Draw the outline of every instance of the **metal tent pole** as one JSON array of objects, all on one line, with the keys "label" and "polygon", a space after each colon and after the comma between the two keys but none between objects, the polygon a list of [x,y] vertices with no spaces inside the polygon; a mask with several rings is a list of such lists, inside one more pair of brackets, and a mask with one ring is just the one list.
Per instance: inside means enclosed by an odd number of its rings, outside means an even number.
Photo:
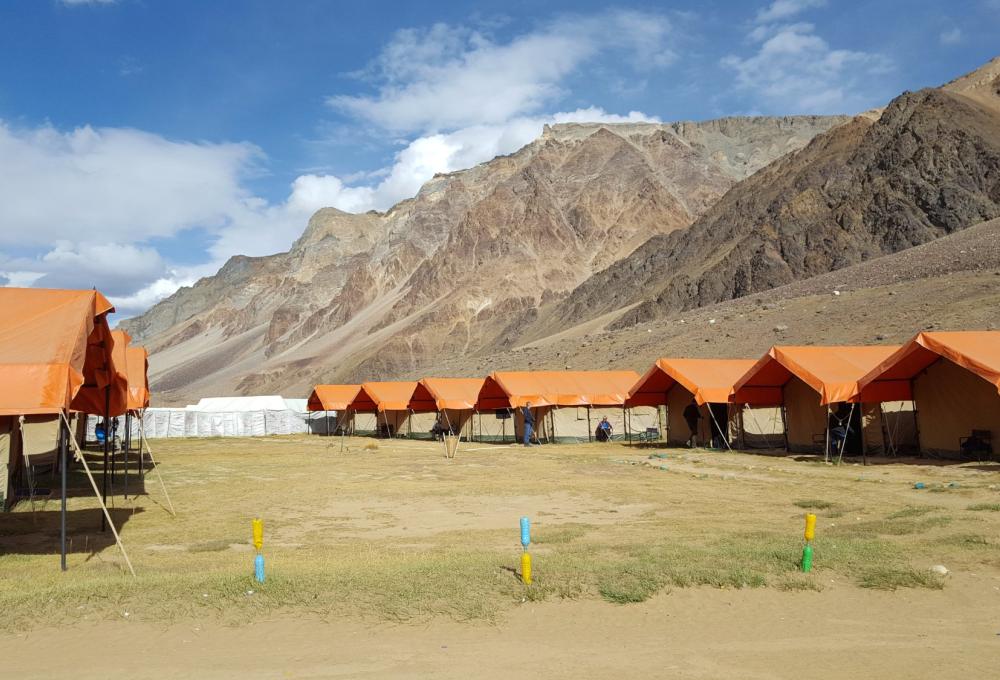
[{"label": "metal tent pole", "polygon": [[67,568],[66,533],[67,505],[67,475],[68,429],[62,419],[60,419],[59,450],[59,455],[61,486],[60,531],[60,542],[61,570],[66,572]]},{"label": "metal tent pole", "polygon": [[124,458],[123,467],[123,482],[124,488],[123,492],[124,498],[128,499],[128,458],[131,440],[130,434],[131,426],[131,412],[127,411],[125,415],[125,431],[123,439]]},{"label": "metal tent pole", "polygon": [[593,442],[593,436],[591,416],[591,407],[588,403],[587,408],[588,435],[588,442]]},{"label": "metal tent pole", "polygon": [[[106,507],[107,503],[108,472],[109,462],[110,419],[109,415],[110,409],[110,384],[105,389],[105,408],[104,429],[105,437],[103,449],[102,491],[102,502]],[[107,527],[107,522],[106,517],[102,514],[101,527],[101,532],[105,531]]]}]

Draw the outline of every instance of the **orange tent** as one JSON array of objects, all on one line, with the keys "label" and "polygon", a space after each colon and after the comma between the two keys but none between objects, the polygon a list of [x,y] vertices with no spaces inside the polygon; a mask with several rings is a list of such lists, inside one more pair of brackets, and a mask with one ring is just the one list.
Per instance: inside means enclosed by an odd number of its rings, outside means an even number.
[{"label": "orange tent", "polygon": [[873,368],[858,381],[863,397],[871,396],[873,401],[906,400],[912,399],[911,383],[914,378],[936,362],[943,358],[961,367],[991,384],[1000,392],[1000,331],[956,331],[952,332],[921,332]]},{"label": "orange tent", "polygon": [[[786,449],[793,451],[825,451],[831,453],[829,433],[832,403],[859,402],[858,381],[869,371],[897,350],[897,346],[775,346],[735,383],[733,401],[739,404],[780,406]],[[844,446],[847,454],[865,454],[870,450],[880,450],[883,444],[881,421],[870,405],[860,407],[842,408],[834,415],[846,425],[850,422],[850,436]]]},{"label": "orange tent", "polygon": [[698,404],[715,403],[727,403],[732,393],[734,383],[756,364],[753,360],[735,359],[684,359],[662,358],[631,388],[627,405],[632,406],[646,405],[651,406],[664,405],[667,401],[666,394],[675,384],[679,384],[694,397]]},{"label": "orange tent", "polygon": [[115,369],[111,335],[106,316],[115,309],[99,292],[94,291],[0,288],[0,314],[4,319],[0,335],[0,415],[54,414],[67,409],[102,415],[105,411],[105,398],[110,397],[112,413],[123,409],[126,399],[126,382]]},{"label": "orange tent", "polygon": [[[864,401],[894,401],[913,400],[916,406],[915,419],[920,449],[924,452],[945,455],[968,453],[981,456],[992,448],[995,455],[1000,439],[1000,331],[958,331],[954,332],[921,332],[874,367],[857,382]],[[975,431],[980,433],[977,437],[987,445],[981,447],[962,443]]]},{"label": "orange tent", "polygon": [[528,402],[537,407],[568,406],[622,406],[627,402],[630,388],[639,380],[639,374],[634,371],[504,371],[493,373],[485,380],[477,401],[477,409],[482,410],[495,410],[521,407]]},{"label": "orange tent", "polygon": [[317,385],[308,399],[308,411],[343,411],[348,409],[360,390],[361,385]]},{"label": "orange tent", "polygon": [[357,412],[408,411],[410,401],[418,382],[401,381],[403,382],[367,382],[362,384],[360,390],[350,404],[351,409]]},{"label": "orange tent", "polygon": [[448,410],[474,410],[484,382],[483,378],[424,378],[417,383],[409,403],[409,408],[415,412],[434,412]]},{"label": "orange tent", "polygon": [[783,403],[783,387],[795,376],[819,394],[819,404],[824,405],[840,402],[858,401],[858,380],[897,350],[899,346],[774,346],[735,383],[733,400],[737,403],[777,405]]}]

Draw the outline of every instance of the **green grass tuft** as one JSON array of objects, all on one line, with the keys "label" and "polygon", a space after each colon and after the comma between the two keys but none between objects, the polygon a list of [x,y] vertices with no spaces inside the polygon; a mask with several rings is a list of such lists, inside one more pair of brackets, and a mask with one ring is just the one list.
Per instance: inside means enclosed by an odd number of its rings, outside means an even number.
[{"label": "green grass tuft", "polygon": [[831,508],[836,504],[828,501],[816,499],[806,499],[804,500],[796,500],[793,504],[798,507],[805,509],[814,509],[823,510]]},{"label": "green grass tuft", "polygon": [[980,503],[976,504],[968,505],[967,510],[974,511],[979,511],[1000,512],[1000,503]]},{"label": "green grass tuft", "polygon": [[923,588],[940,590],[944,587],[943,577],[932,572],[918,570],[907,567],[877,567],[863,570],[860,575],[858,583],[861,587],[880,590],[895,590],[899,588]]}]

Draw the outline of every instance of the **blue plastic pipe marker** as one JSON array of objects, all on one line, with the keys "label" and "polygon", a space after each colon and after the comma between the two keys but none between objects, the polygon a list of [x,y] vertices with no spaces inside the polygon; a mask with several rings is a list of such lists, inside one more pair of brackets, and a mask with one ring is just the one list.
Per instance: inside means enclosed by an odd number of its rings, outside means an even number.
[{"label": "blue plastic pipe marker", "polygon": [[522,547],[526,549],[530,543],[530,523],[529,518],[525,516],[520,518],[521,541]]},{"label": "blue plastic pipe marker", "polygon": [[258,553],[255,558],[255,578],[258,583],[263,583],[265,579],[265,569],[264,556]]}]

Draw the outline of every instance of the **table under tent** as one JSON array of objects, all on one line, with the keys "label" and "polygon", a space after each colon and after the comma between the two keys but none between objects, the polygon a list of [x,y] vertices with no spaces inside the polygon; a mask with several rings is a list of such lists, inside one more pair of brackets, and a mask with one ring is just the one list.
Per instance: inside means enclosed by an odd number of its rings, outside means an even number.
[{"label": "table under tent", "polygon": [[535,422],[533,439],[536,443],[563,441],[581,442],[593,440],[598,423],[606,416],[613,427],[613,439],[626,439],[636,426],[644,430],[658,423],[656,408],[641,407],[635,415],[629,414],[625,406],[629,391],[640,376],[636,371],[501,371],[492,373],[484,382],[475,407],[478,412],[473,437],[480,441],[522,441],[524,427],[522,407],[530,402]]},{"label": "table under tent", "polygon": [[[729,401],[735,382],[755,364],[754,360],[734,359],[686,359],[662,358],[632,387],[628,402],[629,407],[643,406],[664,407],[666,411],[661,421],[665,431],[661,428],[658,434],[670,444],[679,446],[691,443],[703,446],[712,445],[721,448],[730,448],[732,442],[742,430],[740,423],[740,409],[732,408]],[[698,414],[696,431],[692,433],[685,414],[693,402]]]},{"label": "table under tent", "polygon": [[[780,409],[785,450],[791,452],[819,453],[828,458],[844,455],[881,455],[887,450],[885,427],[897,429],[895,447],[908,437],[894,420],[912,417],[912,412],[883,409],[880,402],[859,403],[858,398],[858,380],[897,350],[899,346],[773,346],[734,386],[733,402],[737,404],[770,405]],[[832,434],[838,426],[847,432],[835,451]]]},{"label": "table under tent", "polygon": [[484,382],[483,378],[422,378],[415,386],[408,407],[413,414],[435,414],[435,420],[425,435],[452,434],[469,441],[474,428],[473,419],[475,414],[476,402]]},{"label": "table under tent", "polygon": [[[101,505],[101,528],[109,526],[131,572],[131,566],[106,503],[107,492],[108,448],[104,448],[104,467],[100,484],[91,469],[91,464],[72,435],[71,413],[100,413],[107,417],[126,412],[128,401],[128,379],[125,367],[115,364],[115,345],[106,318],[115,308],[97,291],[0,288],[0,312],[5,320],[0,335],[0,395],[0,506],[6,509],[20,497],[19,479],[27,480],[29,500],[32,504],[32,528],[37,531],[53,520],[49,513],[35,508],[36,495],[41,495],[39,476],[49,470],[48,481],[59,475],[59,525],[61,565],[66,570],[67,531],[78,532],[91,513],[76,512],[70,520],[67,501],[68,469],[74,460],[86,474],[86,481]],[[74,482],[81,481],[74,472]]]},{"label": "table under tent", "polygon": [[919,450],[924,455],[997,461],[997,443],[1000,439],[1000,331],[921,332],[857,381],[861,397],[866,402],[913,404]]}]

